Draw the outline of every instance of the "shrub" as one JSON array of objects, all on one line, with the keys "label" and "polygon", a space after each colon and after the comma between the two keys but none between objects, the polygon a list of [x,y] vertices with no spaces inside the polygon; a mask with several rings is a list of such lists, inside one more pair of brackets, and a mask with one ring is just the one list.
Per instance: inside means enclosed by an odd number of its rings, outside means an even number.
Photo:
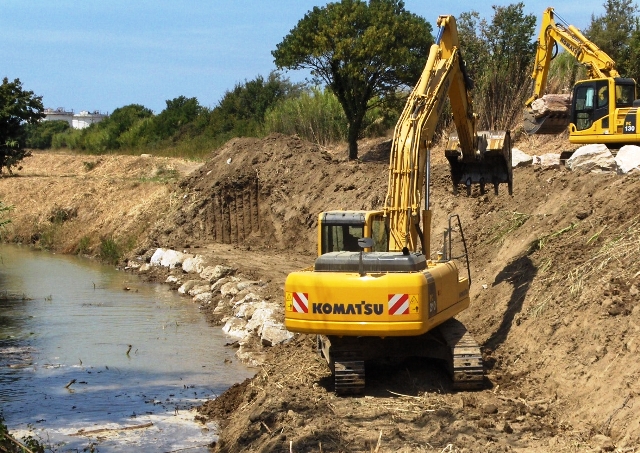
[{"label": "shrub", "polygon": [[117,242],[113,238],[109,237],[102,237],[100,240],[100,253],[99,255],[100,259],[106,263],[115,265],[117,264],[122,255],[121,248]]}]

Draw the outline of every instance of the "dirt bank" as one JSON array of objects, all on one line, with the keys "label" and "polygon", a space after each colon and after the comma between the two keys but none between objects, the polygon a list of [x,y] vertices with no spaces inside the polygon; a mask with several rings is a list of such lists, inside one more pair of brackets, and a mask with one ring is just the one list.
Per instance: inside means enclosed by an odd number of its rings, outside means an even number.
[{"label": "dirt bank", "polygon": [[[448,180],[448,169],[437,149],[434,153],[432,194],[435,232],[441,231],[449,213],[460,213],[472,258],[472,306],[459,317],[482,345],[489,373],[486,391],[453,393],[438,362],[413,360],[396,367],[369,364],[365,398],[335,398],[327,366],[313,353],[313,340],[300,335],[291,343],[271,348],[267,362],[253,378],[204,406],[202,416],[216,418],[223,425],[217,451],[370,452],[380,443],[379,451],[632,451],[640,447],[640,413],[637,409],[640,369],[638,358],[640,337],[638,207],[640,188],[639,175],[575,174],[564,169],[516,168],[513,194],[453,196]],[[158,246],[188,250],[233,263],[239,272],[269,281],[273,298],[282,297],[281,289],[286,273],[314,260],[316,213],[326,209],[380,207],[386,190],[388,142],[364,143],[360,162],[347,162],[342,155],[304,142],[296,138],[274,135],[263,140],[235,139],[185,178],[178,178],[180,161],[161,161],[154,158],[108,157],[90,169],[87,156],[37,155],[27,160],[18,177],[0,180],[0,199],[16,206],[10,239],[41,243],[48,228],[55,228],[54,241],[62,251],[74,251],[84,236],[93,237],[89,250],[96,253],[102,236],[111,235],[139,254]],[[516,145],[530,155],[562,151],[567,145],[561,138],[551,142],[533,139]],[[51,222],[51,212],[62,207],[78,213],[61,222]],[[64,160],[56,175],[51,169],[56,160]],[[432,250],[439,249],[439,235],[433,235]]]}]

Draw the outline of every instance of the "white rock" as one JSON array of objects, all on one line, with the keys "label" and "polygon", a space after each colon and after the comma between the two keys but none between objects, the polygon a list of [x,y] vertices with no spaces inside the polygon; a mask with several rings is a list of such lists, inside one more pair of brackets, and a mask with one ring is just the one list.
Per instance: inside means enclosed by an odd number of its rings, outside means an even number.
[{"label": "white rock", "polygon": [[231,317],[225,324],[222,329],[223,332],[230,336],[238,338],[244,338],[249,333],[246,329],[247,321],[241,318]]},{"label": "white rock", "polygon": [[131,260],[129,260],[125,269],[138,269],[141,267],[141,263],[137,261]]},{"label": "white rock", "polygon": [[626,174],[634,170],[640,170],[640,146],[632,145],[626,145],[620,148],[615,158],[616,163],[618,167],[618,174]]},{"label": "white rock", "polygon": [[293,338],[294,334],[288,331],[282,324],[273,322],[269,322],[262,327],[261,332],[261,341],[263,345],[268,346],[273,346],[287,341]]},{"label": "white rock", "polygon": [[204,258],[199,255],[194,256],[186,258],[182,264],[182,268],[184,272],[189,273],[196,273],[200,274],[205,268],[204,263]]},{"label": "white rock", "polygon": [[210,285],[208,284],[199,284],[201,285],[197,285],[193,286],[189,291],[188,289],[188,294],[191,296],[195,296],[203,293],[210,292]]},{"label": "white rock", "polygon": [[549,154],[544,154],[540,156],[535,156],[534,163],[538,164],[544,168],[560,168],[560,154],[552,153],[547,153]]},{"label": "white rock", "polygon": [[158,248],[154,253],[151,258],[149,263],[153,266],[160,266],[161,264],[162,257],[166,251],[166,249],[162,248]]},{"label": "white rock", "polygon": [[591,172],[616,171],[617,166],[614,158],[610,150],[603,144],[590,144],[582,146],[576,150],[570,158],[566,162],[566,167],[573,171],[586,171]]},{"label": "white rock", "polygon": [[254,293],[247,293],[244,297],[237,301],[234,305],[237,306],[242,305],[240,304],[255,302],[259,302],[263,299],[261,297]]},{"label": "white rock", "polygon": [[533,163],[533,157],[525,153],[517,148],[512,148],[512,166],[513,168],[529,166]]},{"label": "white rock", "polygon": [[217,280],[232,273],[234,269],[228,266],[220,265],[214,266],[209,266],[203,269],[200,275],[201,278],[210,282]]},{"label": "white rock", "polygon": [[151,269],[152,265],[148,263],[143,263],[138,270],[139,273],[145,273],[149,271]]},{"label": "white rock", "polygon": [[241,346],[236,353],[236,356],[244,363],[250,366],[258,367],[263,364],[266,360],[266,353],[258,353],[251,349],[247,350]]},{"label": "white rock", "polygon": [[187,294],[190,290],[201,282],[200,280],[189,280],[181,285],[178,289],[178,293],[183,294]]},{"label": "white rock", "polygon": [[225,277],[224,277],[215,281],[211,286],[211,291],[215,292],[218,291],[221,286],[225,283],[229,281],[229,279]]},{"label": "white rock", "polygon": [[242,291],[252,286],[255,286],[260,285],[261,282],[259,281],[242,281],[237,284],[237,289],[240,291]]},{"label": "white rock", "polygon": [[193,302],[197,303],[204,304],[211,302],[213,296],[211,292],[205,292],[197,294],[193,298]]},{"label": "white rock", "polygon": [[260,302],[266,303],[265,301],[261,301],[260,297],[252,293],[249,293],[243,298],[234,304],[234,315],[241,318],[250,319],[253,315],[258,307]]},{"label": "white rock", "polygon": [[218,303],[218,304],[214,310],[213,311],[214,314],[218,314],[223,312],[224,310],[225,305],[224,300],[220,300]]},{"label": "white rock", "polygon": [[236,295],[239,291],[237,287],[237,281],[233,281],[233,278],[232,281],[223,284],[220,288],[220,293],[221,293],[223,297],[227,297]]},{"label": "white rock", "polygon": [[172,275],[169,275],[165,281],[165,283],[171,284],[176,283],[178,282],[178,278]]},{"label": "white rock", "polygon": [[182,265],[183,261],[187,258],[191,256],[174,250],[168,249],[163,253],[160,262],[160,266],[167,267],[171,269]]},{"label": "white rock", "polygon": [[275,315],[276,309],[273,305],[266,302],[260,302],[257,306],[254,312],[246,326],[247,331],[255,331],[259,334],[259,329],[269,321],[274,322]]}]

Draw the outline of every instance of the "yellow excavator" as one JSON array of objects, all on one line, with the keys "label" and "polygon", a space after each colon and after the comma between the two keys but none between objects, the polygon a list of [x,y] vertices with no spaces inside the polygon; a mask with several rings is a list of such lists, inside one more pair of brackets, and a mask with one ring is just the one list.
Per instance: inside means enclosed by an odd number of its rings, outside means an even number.
[{"label": "yellow excavator", "polygon": [[[555,13],[553,8],[547,8],[543,14],[532,75],[534,83],[533,95],[525,102],[524,131],[530,134],[556,134],[568,129],[570,142],[577,144],[604,143],[615,147],[627,144],[640,143],[637,115],[638,102],[633,103],[637,96],[636,80],[629,78],[622,78],[616,69],[614,60],[585,37],[577,27],[568,24]],[[558,44],[585,66],[588,78],[576,83],[573,88],[569,108],[543,109],[536,111],[534,103],[545,95],[550,64],[558,49]]]},{"label": "yellow excavator", "polygon": [[459,216],[450,215],[442,249],[435,260],[430,259],[431,213],[429,209],[430,153],[437,121],[447,97],[450,101],[457,133],[449,138],[445,153],[450,164],[453,187],[479,185],[482,192],[487,184],[493,184],[496,193],[499,185],[505,182],[512,193],[511,147],[509,131],[477,131],[470,95],[470,85],[460,53],[454,16],[439,16],[438,21],[439,31],[420,79],[410,94],[394,132],[390,160],[388,187],[384,208],[376,211],[331,211],[320,213],[318,221],[318,256],[311,268],[289,274],[285,283],[285,324],[288,331],[318,335],[318,352],[326,359],[334,374],[335,390],[338,395],[363,393],[365,384],[365,361],[380,358],[396,360],[419,356],[444,360],[453,379],[453,389],[483,388],[484,368],[479,346],[455,316],[469,306],[470,269]]}]

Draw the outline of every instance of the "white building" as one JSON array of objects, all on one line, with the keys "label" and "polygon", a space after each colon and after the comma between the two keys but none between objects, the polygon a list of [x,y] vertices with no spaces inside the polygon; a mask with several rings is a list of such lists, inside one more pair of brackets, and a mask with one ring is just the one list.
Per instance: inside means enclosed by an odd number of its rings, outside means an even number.
[{"label": "white building", "polygon": [[56,109],[46,108],[44,111],[45,117],[42,121],[64,121],[68,122],[71,127],[73,119],[74,111],[67,111],[62,107]]},{"label": "white building", "polygon": [[90,126],[91,124],[100,122],[108,116],[99,112],[95,111],[91,113],[87,111],[81,111],[80,113],[73,115],[72,124],[71,124],[74,129],[83,129]]},{"label": "white building", "polygon": [[91,125],[91,124],[99,122],[108,117],[108,114],[103,114],[98,111],[91,112],[85,111],[75,114],[72,110],[67,112],[64,108],[60,107],[55,109],[48,108],[44,110],[45,117],[42,121],[53,121],[60,120],[68,122],[71,127],[75,129],[83,129]]}]

